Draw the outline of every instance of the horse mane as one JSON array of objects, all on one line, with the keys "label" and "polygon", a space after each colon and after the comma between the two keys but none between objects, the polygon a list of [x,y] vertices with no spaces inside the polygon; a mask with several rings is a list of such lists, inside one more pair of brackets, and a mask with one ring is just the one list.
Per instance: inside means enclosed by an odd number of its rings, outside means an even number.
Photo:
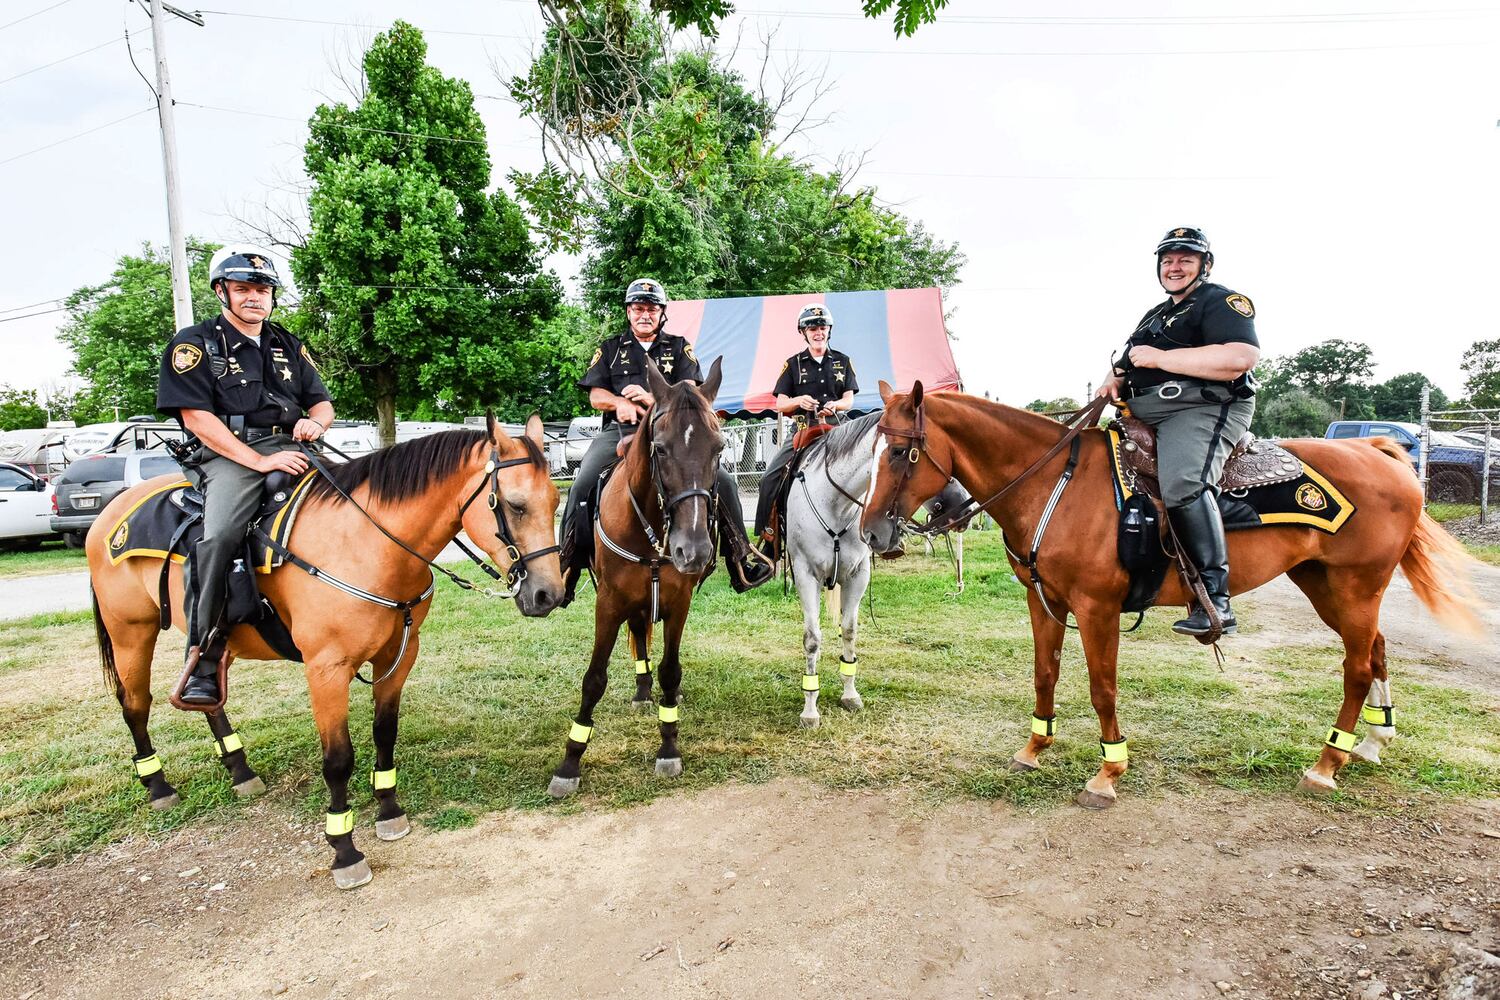
[{"label": "horse mane", "polygon": [[[490,440],[487,432],[475,429],[461,429],[440,432],[382,448],[338,466],[329,467],[331,479],[316,475],[306,493],[308,500],[325,500],[335,505],[346,502],[338,490],[351,494],[361,486],[368,485],[372,501],[383,503],[394,503],[409,499],[427,490],[435,479],[450,475],[471,459],[476,451]],[[523,442],[533,461],[545,465],[545,460],[534,442],[524,436],[515,440]]]},{"label": "horse mane", "polygon": [[823,443],[826,452],[825,461],[831,463],[838,461],[850,454],[872,425],[880,420],[882,413],[877,411],[850,420],[833,428],[818,439]]},{"label": "horse mane", "polygon": [[1058,438],[1067,430],[1062,422],[1042,414],[984,398],[962,393],[945,393],[928,394],[923,402],[938,400],[959,405],[964,405],[981,410],[992,416],[1004,415],[1008,417],[1013,415],[1020,418],[1022,423],[1037,431],[1050,431]]}]

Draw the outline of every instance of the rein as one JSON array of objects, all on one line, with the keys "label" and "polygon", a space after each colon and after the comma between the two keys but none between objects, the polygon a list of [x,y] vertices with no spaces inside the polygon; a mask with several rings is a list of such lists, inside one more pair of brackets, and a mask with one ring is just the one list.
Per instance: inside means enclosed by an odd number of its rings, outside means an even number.
[{"label": "rein", "polygon": [[[373,682],[356,671],[355,678],[366,684],[380,683],[391,675],[404,657],[414,622],[411,612],[431,597],[437,587],[434,571],[441,573],[462,589],[479,592],[491,598],[514,598],[527,575],[526,562],[559,551],[557,545],[522,553],[499,503],[499,469],[534,463],[531,457],[500,460],[498,447],[493,444],[480,482],[459,509],[459,522],[489,481],[488,504],[496,518],[496,537],[504,542],[512,563],[503,575],[456,537],[452,540],[477,565],[495,580],[505,579],[509,590],[503,591],[477,585],[418,553],[403,541],[392,534],[342,488],[327,467],[305,442],[299,442],[299,448],[317,473],[327,480],[337,494],[357,510],[388,539],[429,568],[429,583],[420,596],[406,601],[398,601],[375,594],[348,583],[295,555],[257,524],[253,534],[276,555],[314,578],[363,601],[402,612],[403,626],[401,645],[395,658],[385,674]],[[323,445],[338,454],[344,454],[330,445]]]}]

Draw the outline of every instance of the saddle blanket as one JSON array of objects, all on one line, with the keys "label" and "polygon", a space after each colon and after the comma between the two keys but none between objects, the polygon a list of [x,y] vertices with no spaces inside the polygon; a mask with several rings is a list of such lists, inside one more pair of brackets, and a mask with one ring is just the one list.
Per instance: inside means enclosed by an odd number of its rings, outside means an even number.
[{"label": "saddle blanket", "polygon": [[[1326,478],[1306,463],[1302,461],[1302,475],[1286,481],[1219,494],[1226,532],[1274,524],[1309,526],[1333,535],[1338,531],[1355,511],[1355,506]],[[1132,479],[1122,467],[1119,457],[1121,442],[1120,433],[1108,428],[1111,461],[1117,509],[1133,494]]]},{"label": "saddle blanket", "polygon": [[[202,495],[184,479],[157,487],[139,500],[112,526],[108,539],[108,553],[113,566],[132,557],[169,558],[180,565],[186,561],[186,553],[202,538]],[[315,473],[310,470],[291,486],[268,497],[255,519],[281,546],[287,544],[303,499]],[[268,574],[283,562],[276,554],[252,535],[250,540],[256,573]]]}]

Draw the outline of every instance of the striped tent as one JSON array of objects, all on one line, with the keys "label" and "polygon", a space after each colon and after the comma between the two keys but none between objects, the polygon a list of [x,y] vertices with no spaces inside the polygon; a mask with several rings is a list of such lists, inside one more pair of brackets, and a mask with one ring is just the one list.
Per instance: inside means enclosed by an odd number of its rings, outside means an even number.
[{"label": "striped tent", "polygon": [[715,407],[737,417],[774,411],[773,387],[786,359],[806,347],[795,326],[799,311],[809,303],[824,303],[832,313],[835,322],[832,346],[850,355],[860,387],[853,409],[866,412],[882,408],[878,384],[883,379],[902,392],[920,378],[926,390],[960,390],[961,381],[946,333],[940,289],[931,288],[672,301],[668,308],[668,330],[691,341],[705,373],[715,357],[723,356],[723,380]]}]

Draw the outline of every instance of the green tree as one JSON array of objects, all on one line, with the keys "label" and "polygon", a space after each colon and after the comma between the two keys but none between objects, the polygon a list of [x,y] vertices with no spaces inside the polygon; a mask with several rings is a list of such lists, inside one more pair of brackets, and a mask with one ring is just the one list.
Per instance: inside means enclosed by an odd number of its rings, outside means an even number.
[{"label": "green tree", "polygon": [[[117,410],[123,416],[153,413],[161,358],[175,330],[170,274],[170,257],[165,249],[143,244],[139,255],[121,255],[108,281],[76,290],[64,303],[70,315],[57,336],[74,352],[71,372],[83,380],[73,408],[73,416],[80,424],[113,418]],[[220,309],[207,283],[207,261],[217,246],[199,246],[189,239],[189,272],[195,316],[207,317]]]},{"label": "green tree", "polygon": [[8,384],[0,383],[0,431],[44,426],[47,417],[46,410],[39,404],[36,390],[14,388]]},{"label": "green tree", "polygon": [[[649,10],[653,13],[664,15],[675,29],[694,27],[708,37],[716,36],[718,22],[733,13],[735,6],[727,0],[649,0]],[[938,11],[947,6],[948,0],[859,0],[865,17],[876,18],[894,10],[894,27],[897,34],[910,36],[923,24],[935,22]],[[611,0],[588,2],[584,0],[539,0],[539,5],[546,19],[557,20],[589,10],[599,11],[608,15],[604,20],[605,26],[622,35],[626,29],[626,13],[638,7],[632,0]]]},{"label": "green tree", "polygon": [[1328,426],[1337,416],[1337,411],[1324,400],[1301,388],[1291,388],[1259,401],[1253,422],[1253,430],[1259,435],[1269,437],[1323,437]]},{"label": "green tree", "polygon": [[1466,376],[1464,388],[1469,400],[1469,405],[1475,408],[1486,409],[1500,406],[1500,339],[1478,341],[1466,350],[1461,361],[1461,367]]},{"label": "green tree", "polygon": [[1078,411],[1082,405],[1075,399],[1071,397],[1058,397],[1050,400],[1036,399],[1026,405],[1025,409],[1040,413],[1059,413],[1067,411]]},{"label": "green tree", "polygon": [[1268,401],[1293,389],[1301,390],[1329,405],[1337,417],[1341,411],[1345,419],[1369,419],[1375,416],[1372,381],[1373,367],[1370,348],[1366,345],[1337,339],[1330,339],[1302,350],[1291,356],[1267,361],[1257,368],[1257,377],[1262,384],[1261,407]]},{"label": "green tree", "polygon": [[1413,372],[1395,376],[1373,387],[1371,392],[1375,418],[1395,421],[1416,422],[1420,420],[1421,404],[1421,393],[1424,386],[1431,386],[1429,402],[1430,409],[1439,410],[1448,408],[1450,402],[1441,389],[1433,385],[1425,375]]},{"label": "green tree", "polygon": [[309,200],[310,233],[306,245],[292,250],[292,268],[304,293],[301,331],[324,366],[338,407],[345,413],[374,412],[384,443],[394,442],[396,413],[429,402],[435,412],[455,417],[490,404],[503,419],[523,419],[552,368],[551,354],[566,347],[544,338],[566,334],[552,323],[561,297],[557,277],[543,272],[522,211],[501,191],[488,192],[491,170],[485,130],[468,83],[445,76],[426,62],[427,48],[420,30],[400,21],[375,39],[363,61],[367,90],[358,106],[322,105],[313,114],[304,162],[313,187]]}]

